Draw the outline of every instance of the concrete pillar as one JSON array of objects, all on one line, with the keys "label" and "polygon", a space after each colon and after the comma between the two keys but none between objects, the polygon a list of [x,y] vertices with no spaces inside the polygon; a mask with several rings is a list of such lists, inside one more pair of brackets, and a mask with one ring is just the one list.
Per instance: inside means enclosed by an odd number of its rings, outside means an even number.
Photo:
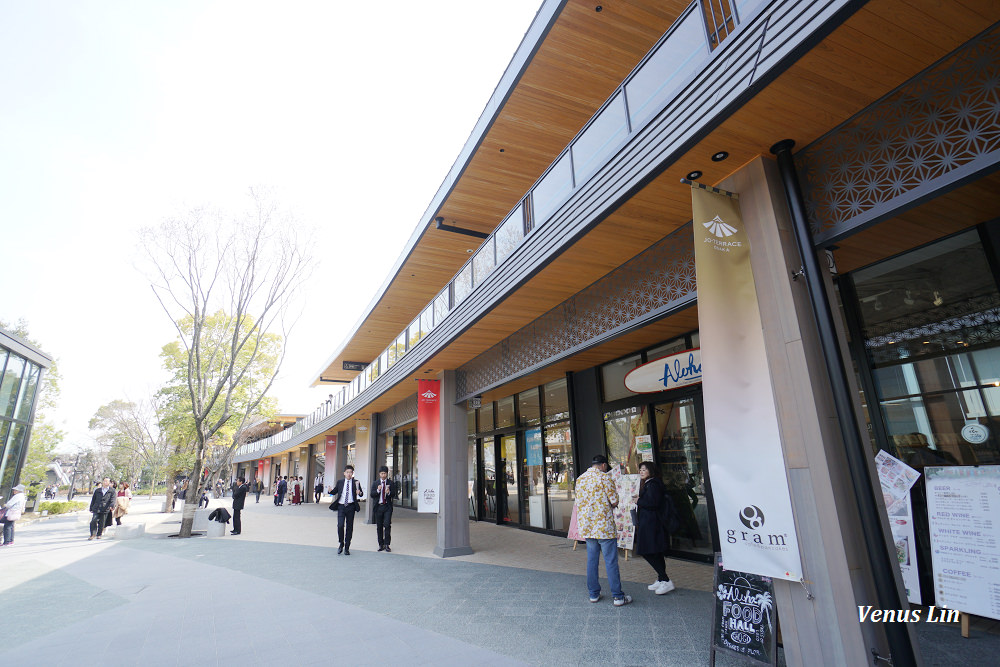
[{"label": "concrete pillar", "polygon": [[468,442],[466,409],[463,404],[455,405],[456,387],[455,372],[450,370],[440,373],[440,435],[441,439],[440,462],[440,501],[437,519],[437,543],[433,552],[440,557],[460,556],[473,553],[470,542],[468,498]]},{"label": "concrete pillar", "polygon": [[839,424],[804,281],[793,281],[790,276],[801,264],[775,162],[759,156],[717,186],[737,193],[751,248],[751,261],[761,312],[766,352],[775,394],[779,423],[805,577],[804,584],[774,580],[787,664],[792,665],[871,665],[871,647],[884,647],[876,629],[862,627],[858,619],[858,605],[874,604],[875,595],[861,540],[857,510],[852,495]]}]

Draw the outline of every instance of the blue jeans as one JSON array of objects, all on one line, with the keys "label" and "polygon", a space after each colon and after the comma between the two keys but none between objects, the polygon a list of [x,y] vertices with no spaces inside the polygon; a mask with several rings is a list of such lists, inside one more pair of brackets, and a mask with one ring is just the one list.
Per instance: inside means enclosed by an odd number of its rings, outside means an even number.
[{"label": "blue jeans", "polygon": [[604,557],[606,570],[613,598],[620,598],[624,596],[621,585],[618,562],[617,539],[599,539],[587,538],[587,584],[591,598],[596,597],[600,594],[601,590],[598,574],[598,569],[601,552]]}]

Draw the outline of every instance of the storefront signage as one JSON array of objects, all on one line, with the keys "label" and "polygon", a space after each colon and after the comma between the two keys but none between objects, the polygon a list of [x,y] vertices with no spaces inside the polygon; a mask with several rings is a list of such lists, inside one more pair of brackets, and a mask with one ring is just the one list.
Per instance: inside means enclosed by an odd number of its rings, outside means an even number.
[{"label": "storefront signage", "polygon": [[924,468],[936,606],[1000,620],[1000,578],[998,572],[1000,555],[1000,465],[929,467]]},{"label": "storefront signage", "polygon": [[542,443],[542,436],[540,428],[525,430],[525,439],[527,466],[539,466],[543,464]]},{"label": "storefront signage", "polygon": [[440,380],[418,380],[417,465],[417,477],[419,481],[417,510],[421,513],[435,513],[439,512],[440,486]]},{"label": "storefront signage", "polygon": [[368,364],[364,362],[346,361],[342,361],[342,367],[344,371],[363,371]]},{"label": "storefront signage", "polygon": [[627,374],[624,380],[626,388],[635,393],[648,393],[664,391],[698,383],[702,381],[701,358],[701,350],[696,348],[651,361],[634,369]]},{"label": "storefront signage", "polygon": [[617,535],[617,547],[623,549],[632,549],[634,544],[635,528],[631,518],[631,510],[635,508],[635,498],[639,495],[640,483],[639,474],[623,474],[621,466],[615,465],[610,472],[618,493],[619,500],[613,511]]},{"label": "storefront signage", "polygon": [[704,369],[702,383],[705,412],[705,438],[723,557],[730,569],[799,582],[803,574],[774,396],[754,278],[751,270],[749,241],[736,199],[692,186],[693,219],[698,305],[700,348]]},{"label": "storefront signage", "polygon": [[715,652],[719,649],[735,653],[758,662],[775,665],[777,657],[775,627],[776,610],[772,578],[723,568],[722,554],[716,553],[713,590],[714,596],[710,664],[715,664]]},{"label": "storefront signage", "polygon": [[978,423],[971,423],[964,426],[961,430],[961,434],[962,438],[971,444],[981,444],[987,441],[989,437],[989,429],[985,426]]},{"label": "storefront signage", "polygon": [[920,476],[919,472],[881,449],[875,458],[876,466],[897,557],[908,601],[915,604],[921,604],[917,559],[917,554],[911,503],[910,489]]}]

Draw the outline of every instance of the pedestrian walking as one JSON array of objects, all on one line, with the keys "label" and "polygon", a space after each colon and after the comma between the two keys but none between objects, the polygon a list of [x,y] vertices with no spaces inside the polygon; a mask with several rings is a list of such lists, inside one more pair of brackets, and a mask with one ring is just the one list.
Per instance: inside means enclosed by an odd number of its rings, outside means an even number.
[{"label": "pedestrian walking", "polygon": [[102,485],[94,491],[89,508],[92,515],[92,519],[90,523],[90,533],[89,540],[100,539],[107,524],[107,517],[116,500],[116,494],[111,487],[111,482],[109,478],[105,477],[102,481]]},{"label": "pedestrian walking", "polygon": [[647,587],[657,595],[662,595],[675,590],[675,586],[667,574],[665,568],[665,559],[669,549],[669,536],[666,529],[669,499],[655,465],[648,461],[644,461],[639,465],[640,490],[636,500],[635,553],[642,556],[656,572],[657,580]]},{"label": "pedestrian walking", "polygon": [[343,479],[339,480],[330,494],[335,498],[330,508],[338,512],[338,535],[339,543],[338,554],[350,555],[350,546],[352,538],[355,515],[360,509],[359,499],[364,497],[363,489],[360,483],[353,479],[354,471],[354,466],[349,464],[345,466]]},{"label": "pedestrian walking", "polygon": [[113,509],[114,511],[117,496],[118,486],[118,482],[112,482],[111,487],[112,495],[116,497],[112,502],[111,506],[108,509],[105,520],[105,527],[113,525]]},{"label": "pedestrian walking", "polygon": [[2,542],[0,542],[0,546],[9,546],[13,545],[14,539],[14,525],[16,521],[20,519],[26,506],[26,501],[25,488],[23,484],[18,484],[12,488],[11,495],[0,512],[2,516]]},{"label": "pedestrian walking", "polygon": [[204,488],[199,499],[198,509],[201,509],[203,502],[206,509],[210,506],[209,505],[211,490],[209,485]]},{"label": "pedestrian walking", "polygon": [[297,477],[293,477],[293,491],[291,504],[297,505],[301,504],[302,500],[302,488],[300,480],[301,478]]},{"label": "pedestrian walking", "polygon": [[287,476],[285,476],[279,480],[278,486],[277,505],[282,507],[284,503],[284,499],[288,489],[288,485]]},{"label": "pedestrian walking", "polygon": [[251,486],[251,492],[255,493],[256,499],[256,503],[260,504],[259,501],[262,490],[263,485],[262,480],[255,478]]},{"label": "pedestrian walking", "polygon": [[241,535],[241,513],[244,508],[248,488],[245,482],[245,478],[241,476],[237,479],[236,484],[232,494],[233,520],[233,526],[232,535]]},{"label": "pedestrian walking", "polygon": [[128,512],[133,495],[128,482],[122,482],[121,488],[116,495],[116,502],[112,515],[117,525],[121,525],[121,520]]},{"label": "pedestrian walking", "polygon": [[324,488],[323,480],[321,478],[317,478],[317,481],[314,487],[314,502],[318,504],[321,501]]},{"label": "pedestrian walking", "polygon": [[395,495],[395,484],[388,477],[388,467],[384,465],[379,468],[379,479],[373,483],[369,498],[375,499],[374,517],[379,547],[379,551],[391,552],[391,524],[393,508],[393,499]]},{"label": "pedestrian walking", "polygon": [[598,572],[600,558],[603,554],[614,606],[623,606],[632,602],[632,597],[623,593],[618,563],[617,536],[614,521],[613,509],[618,503],[618,495],[613,481],[608,473],[608,458],[599,454],[593,458],[591,467],[577,479],[575,486],[579,535],[587,541],[587,583],[590,602],[595,603],[601,599],[601,589]]}]

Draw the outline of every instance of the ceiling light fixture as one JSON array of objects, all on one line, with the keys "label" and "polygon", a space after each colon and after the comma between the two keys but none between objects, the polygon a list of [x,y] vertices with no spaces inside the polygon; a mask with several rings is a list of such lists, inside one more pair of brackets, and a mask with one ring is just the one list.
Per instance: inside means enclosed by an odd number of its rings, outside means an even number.
[{"label": "ceiling light fixture", "polygon": [[936,307],[940,307],[944,302],[943,298],[940,292],[936,290],[933,292],[934,298],[932,303]]},{"label": "ceiling light fixture", "polygon": [[729,153],[725,151],[719,151],[711,156],[711,160],[715,162],[721,162],[729,157]]},{"label": "ceiling light fixture", "polygon": [[687,174],[686,178],[693,181],[699,179],[703,175],[703,171],[695,170]]}]

